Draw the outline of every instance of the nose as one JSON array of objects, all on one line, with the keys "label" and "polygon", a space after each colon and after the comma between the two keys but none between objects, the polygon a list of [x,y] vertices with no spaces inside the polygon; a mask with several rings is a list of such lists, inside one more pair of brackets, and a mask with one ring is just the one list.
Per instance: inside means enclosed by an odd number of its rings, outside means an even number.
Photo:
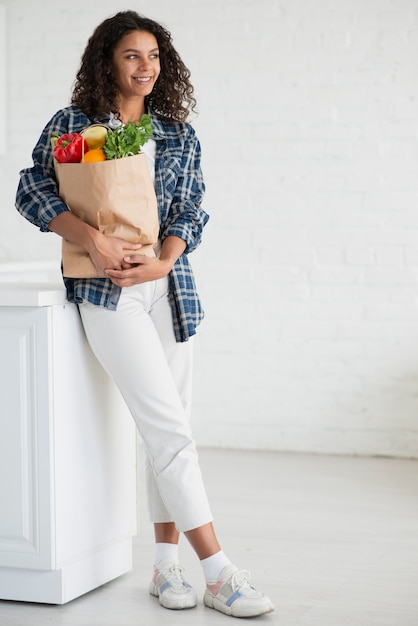
[{"label": "nose", "polygon": [[140,69],[142,70],[146,70],[150,68],[151,66],[151,60],[146,56],[142,57],[139,57],[139,61],[138,64]]}]

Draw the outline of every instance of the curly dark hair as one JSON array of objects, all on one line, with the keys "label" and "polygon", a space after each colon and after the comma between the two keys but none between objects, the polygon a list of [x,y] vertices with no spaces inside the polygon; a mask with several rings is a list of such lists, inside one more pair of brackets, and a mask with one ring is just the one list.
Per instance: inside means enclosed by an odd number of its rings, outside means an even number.
[{"label": "curly dark hair", "polygon": [[77,105],[90,119],[106,117],[111,112],[118,114],[117,89],[116,83],[109,70],[116,45],[128,33],[136,30],[149,32],[155,36],[159,47],[161,71],[152,92],[145,99],[145,104],[150,106],[155,113],[166,120],[185,122],[191,113],[195,111],[196,105],[193,86],[190,81],[190,73],[172,44],[171,33],[158,23],[133,11],[122,11],[102,22],[95,30],[87,43],[75,81],[70,103]]}]

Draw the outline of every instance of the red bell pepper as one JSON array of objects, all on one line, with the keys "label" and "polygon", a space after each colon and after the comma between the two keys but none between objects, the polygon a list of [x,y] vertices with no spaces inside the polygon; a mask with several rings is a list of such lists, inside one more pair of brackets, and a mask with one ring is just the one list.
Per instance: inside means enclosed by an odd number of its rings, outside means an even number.
[{"label": "red bell pepper", "polygon": [[57,139],[53,149],[53,157],[60,163],[77,163],[81,162],[83,154],[89,151],[87,143],[79,133],[72,133],[70,134],[63,134]]}]

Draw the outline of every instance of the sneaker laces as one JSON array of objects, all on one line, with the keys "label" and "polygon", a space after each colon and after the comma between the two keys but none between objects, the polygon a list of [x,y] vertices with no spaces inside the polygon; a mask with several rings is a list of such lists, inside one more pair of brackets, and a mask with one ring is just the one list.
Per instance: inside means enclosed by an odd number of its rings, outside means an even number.
[{"label": "sneaker laces", "polygon": [[169,568],[162,570],[168,580],[173,586],[182,587],[184,586],[184,582],[183,577],[184,568],[178,564],[174,564]]},{"label": "sneaker laces", "polygon": [[248,585],[251,577],[250,571],[246,570],[240,570],[233,573],[230,582],[233,592],[237,591],[246,585]]}]

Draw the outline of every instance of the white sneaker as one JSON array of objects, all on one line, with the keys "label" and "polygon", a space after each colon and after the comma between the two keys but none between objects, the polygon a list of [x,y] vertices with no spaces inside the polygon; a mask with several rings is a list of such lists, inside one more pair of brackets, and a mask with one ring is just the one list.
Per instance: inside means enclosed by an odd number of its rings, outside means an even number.
[{"label": "white sneaker", "polygon": [[197,603],[197,596],[194,590],[183,578],[183,567],[172,561],[167,560],[160,563],[158,567],[154,567],[154,574],[149,589],[149,593],[159,598],[159,601],[162,606],[169,609],[183,609],[195,607]]},{"label": "white sneaker", "polygon": [[249,583],[250,573],[245,570],[240,571],[238,568],[232,565],[228,565],[222,571],[220,577],[216,582],[207,584],[207,588],[204,595],[204,603],[207,607],[212,608],[230,616],[239,617],[253,617],[274,611],[274,607],[270,599],[254,589]]}]

